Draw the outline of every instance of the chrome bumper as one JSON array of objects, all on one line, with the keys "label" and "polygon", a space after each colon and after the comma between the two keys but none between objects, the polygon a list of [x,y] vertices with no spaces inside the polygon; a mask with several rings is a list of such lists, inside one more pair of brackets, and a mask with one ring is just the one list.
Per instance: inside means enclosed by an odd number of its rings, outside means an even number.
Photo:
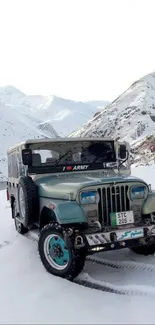
[{"label": "chrome bumper", "polygon": [[120,243],[130,240],[140,239],[141,238],[145,238],[153,236],[155,236],[155,225],[150,225],[152,226],[144,226],[128,228],[124,229],[114,230],[110,232],[102,232],[89,234],[85,235],[86,240],[88,245],[91,247],[103,245],[102,246],[106,245],[104,244],[109,244],[113,245],[115,242]]}]

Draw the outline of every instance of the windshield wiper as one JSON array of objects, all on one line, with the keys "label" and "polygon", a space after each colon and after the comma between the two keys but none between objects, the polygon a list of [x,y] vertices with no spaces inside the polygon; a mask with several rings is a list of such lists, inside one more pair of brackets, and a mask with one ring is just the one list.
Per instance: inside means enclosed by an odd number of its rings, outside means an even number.
[{"label": "windshield wiper", "polygon": [[56,160],[56,161],[53,166],[54,168],[67,154],[71,153],[71,150],[67,151],[64,155],[60,156],[60,158]]}]

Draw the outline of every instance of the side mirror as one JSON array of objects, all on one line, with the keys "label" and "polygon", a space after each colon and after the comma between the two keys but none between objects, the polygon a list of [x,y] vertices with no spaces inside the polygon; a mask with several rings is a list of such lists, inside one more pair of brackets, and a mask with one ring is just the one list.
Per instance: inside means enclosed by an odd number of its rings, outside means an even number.
[{"label": "side mirror", "polygon": [[23,149],[22,152],[22,159],[23,165],[27,165],[28,166],[32,165],[32,153],[31,149]]},{"label": "side mirror", "polygon": [[119,148],[119,155],[120,159],[125,160],[127,156],[127,150],[126,145],[122,144],[121,144]]}]

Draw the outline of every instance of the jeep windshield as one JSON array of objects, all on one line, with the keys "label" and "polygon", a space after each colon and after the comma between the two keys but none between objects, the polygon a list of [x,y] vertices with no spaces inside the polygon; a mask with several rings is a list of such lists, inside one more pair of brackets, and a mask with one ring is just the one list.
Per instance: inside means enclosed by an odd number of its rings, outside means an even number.
[{"label": "jeep windshield", "polygon": [[114,141],[82,141],[61,141],[43,143],[34,143],[27,146],[32,150],[32,165],[28,167],[30,172],[42,173],[60,172],[65,172],[80,170],[93,170],[97,169],[112,168],[107,164],[116,162],[116,157],[114,147]]}]

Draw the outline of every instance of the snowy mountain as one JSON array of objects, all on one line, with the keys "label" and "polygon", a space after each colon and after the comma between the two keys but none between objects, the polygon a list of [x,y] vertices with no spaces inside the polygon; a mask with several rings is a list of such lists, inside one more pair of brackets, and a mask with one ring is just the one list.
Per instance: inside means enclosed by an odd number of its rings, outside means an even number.
[{"label": "snowy mountain", "polygon": [[128,89],[109,105],[98,111],[93,118],[87,121],[82,127],[75,130],[70,136],[86,136],[84,137],[92,136],[111,136],[118,139],[122,139],[130,142],[132,150],[131,149],[132,162],[143,165],[154,163],[154,153],[149,150],[153,142],[155,145],[155,72],[152,73],[147,75],[135,82]]},{"label": "snowy mountain", "polygon": [[97,112],[95,116],[86,123],[80,128],[75,130],[70,136],[110,136],[123,139],[129,141],[131,144],[138,140],[142,139],[151,133],[155,130],[155,72],[145,76],[139,80],[133,83],[129,89],[128,89],[108,106],[106,108],[102,108],[101,111]]},{"label": "snowy mountain", "polygon": [[61,136],[68,136],[76,128],[81,126],[97,112],[100,105],[106,106],[109,102],[106,101],[76,102],[72,100],[65,99],[51,95],[52,96],[42,96],[38,95],[30,96],[26,95],[19,90],[12,86],[5,87],[0,87],[0,101],[6,105],[11,107],[14,109],[22,110],[22,114],[26,116],[26,117],[30,117],[38,123],[39,129],[44,130],[48,133],[51,133],[51,127],[55,129],[56,133],[57,133]]},{"label": "snowy mountain", "polygon": [[19,90],[12,86],[7,86],[5,87],[0,87],[0,141],[1,145],[0,150],[0,181],[4,179],[7,175],[7,159],[6,154],[8,148],[16,143],[29,138],[50,137],[66,136],[76,128],[86,122],[98,109],[95,105],[68,100],[54,96],[42,96],[38,95],[32,96],[28,96]]},{"label": "snowy mountain", "polygon": [[6,176],[7,178],[7,151],[9,147],[21,141],[25,140],[29,138],[38,138],[45,137],[49,136],[56,137],[57,135],[54,129],[52,130],[51,128],[51,133],[46,134],[48,133],[46,131],[42,130],[39,129],[37,125],[36,120],[23,115],[21,110],[17,107],[10,107],[0,102],[0,158],[0,181],[5,179]]},{"label": "snowy mountain", "polygon": [[111,103],[107,101],[92,100],[94,101],[90,101],[84,102],[96,108],[96,106],[99,110],[100,109],[109,105]]},{"label": "snowy mountain", "polygon": [[[41,117],[42,117],[44,120],[46,115],[46,120],[40,124],[40,128],[45,128],[47,131],[51,124],[60,136],[67,136],[72,132],[76,129],[74,128],[80,127],[90,118],[94,116],[94,115],[98,110],[99,106],[99,102],[77,102],[70,100],[61,98],[54,96],[52,96],[48,98],[47,102],[43,107],[43,111],[41,112],[46,114],[44,116],[43,113]],[[108,102],[102,102],[105,106]]]}]

